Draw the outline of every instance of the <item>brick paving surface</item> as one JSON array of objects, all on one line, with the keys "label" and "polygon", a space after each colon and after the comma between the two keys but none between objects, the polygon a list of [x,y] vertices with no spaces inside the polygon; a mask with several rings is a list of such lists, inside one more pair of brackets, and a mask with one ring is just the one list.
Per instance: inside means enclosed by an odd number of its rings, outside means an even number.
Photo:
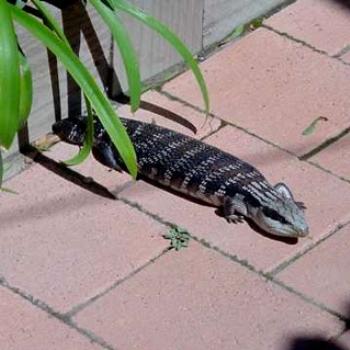
[{"label": "brick paving surface", "polygon": [[337,332],[341,326],[335,318],[311,305],[306,306],[302,300],[278,286],[266,281],[256,274],[216,253],[194,242],[188,250],[167,255],[98,301],[79,314],[76,321],[78,325],[100,335],[116,348],[135,349],[228,349],[236,348],[252,349],[278,349],[287,346],[290,337],[301,335],[313,335],[321,332],[328,336]]},{"label": "brick paving surface", "polygon": [[344,349],[349,349],[350,347],[350,331],[348,331],[342,335],[338,338],[338,342],[342,347],[343,345]]},{"label": "brick paving surface", "polygon": [[[42,349],[274,349],[278,350],[321,349],[321,345],[334,350],[350,349],[350,276],[349,272],[350,198],[349,136],[350,120],[350,64],[348,46],[350,42],[350,10],[344,0],[299,0],[266,20],[264,26],[225,46],[201,64],[210,90],[213,114],[203,127],[202,99],[188,71],[167,83],[158,91],[149,91],[144,96],[141,110],[132,116],[125,106],[119,108],[119,114],[160,124],[206,141],[251,163],[261,170],[271,183],[286,182],[292,189],[296,199],[305,202],[307,219],[310,225],[310,237],[297,240],[278,239],[259,232],[246,223],[228,224],[210,207],[194,202],[142,181],[134,182],[127,175],[110,171],[92,159],[71,170],[59,166],[57,161],[67,159],[77,151],[74,147],[58,144],[19,175],[6,182],[6,186],[18,192],[16,196],[0,192],[0,348],[5,350]],[[191,235],[189,247],[178,252],[168,249],[170,242],[161,237],[170,230],[170,224],[184,227]],[[328,121],[320,121],[308,136],[302,132],[320,115]]]},{"label": "brick paving surface", "polygon": [[345,61],[345,62],[350,64],[350,47],[349,50],[341,56],[341,59]]},{"label": "brick paving surface", "polygon": [[283,33],[286,33],[296,39],[301,40],[319,50],[325,51],[330,55],[336,55],[346,48],[350,45],[350,35],[349,37],[350,27],[349,16],[350,6],[348,1],[320,0],[300,0],[287,7],[279,13],[267,20],[266,24]]},{"label": "brick paving surface", "polygon": [[97,344],[92,344],[91,341],[75,330],[52,317],[45,312],[32,305],[22,298],[11,291],[1,288],[0,291],[0,319],[1,323],[0,332],[0,339],[1,349],[7,350],[18,349],[26,349],[45,350],[49,349],[58,350],[64,349],[69,350],[100,350],[104,348]]},{"label": "brick paving surface", "polygon": [[318,153],[311,157],[310,160],[329,170],[333,173],[350,181],[350,163],[348,157],[350,150],[350,133],[349,133],[337,141],[332,144],[321,152]]},{"label": "brick paving surface", "polygon": [[292,264],[276,276],[287,284],[297,289],[339,312],[344,314],[345,317],[350,315],[350,301],[349,278],[348,279],[350,258],[348,253],[350,248],[350,228],[349,226],[342,229],[324,242]]},{"label": "brick paving surface", "polygon": [[[236,44],[230,46],[213,56],[202,64],[212,97],[212,112],[224,120],[239,126],[277,145],[298,155],[307,153],[329,138],[336,136],[349,125],[350,100],[346,97],[350,95],[350,81],[347,76],[349,67],[337,60],[318,53],[298,43],[265,29],[259,29]],[[173,80],[162,88],[165,92],[199,107],[203,105],[201,96],[194,83],[192,75],[188,72],[180,78]],[[316,133],[304,137],[303,131],[312,121],[321,116],[327,118],[328,122],[319,122]],[[324,98],[331,95],[330,100]]]}]

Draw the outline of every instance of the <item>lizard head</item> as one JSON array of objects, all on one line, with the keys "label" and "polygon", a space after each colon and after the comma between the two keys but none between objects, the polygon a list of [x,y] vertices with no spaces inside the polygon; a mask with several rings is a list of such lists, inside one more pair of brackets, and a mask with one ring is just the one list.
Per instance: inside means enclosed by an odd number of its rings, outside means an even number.
[{"label": "lizard head", "polygon": [[52,127],[53,133],[57,135],[62,141],[75,145],[79,145],[79,146],[83,145],[85,137],[87,125],[86,117],[75,117],[71,118],[65,119],[54,123]]},{"label": "lizard head", "polygon": [[257,209],[253,219],[262,229],[271,234],[286,237],[303,237],[307,236],[309,232],[309,228],[304,215],[305,206],[300,202],[295,201],[291,192],[287,186],[282,183],[278,183],[274,187],[278,195],[276,201],[271,202],[269,206],[263,206]]}]

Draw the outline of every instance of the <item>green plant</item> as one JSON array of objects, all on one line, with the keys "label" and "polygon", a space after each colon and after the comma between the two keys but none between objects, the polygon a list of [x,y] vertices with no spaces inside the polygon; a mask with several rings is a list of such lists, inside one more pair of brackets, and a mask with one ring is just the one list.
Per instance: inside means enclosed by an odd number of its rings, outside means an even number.
[{"label": "green plant", "polygon": [[[7,149],[11,146],[17,132],[25,123],[30,113],[32,102],[32,74],[25,56],[19,47],[14,26],[14,22],[23,27],[54,54],[80,87],[85,98],[89,116],[89,134],[81,151],[72,159],[66,162],[69,166],[82,162],[91,151],[92,141],[92,111],[94,111],[107,131],[113,141],[132,176],[136,177],[137,169],[135,152],[131,142],[111,103],[98,86],[94,78],[73,51],[62,29],[41,0],[30,0],[31,4],[35,7],[44,21],[40,21],[27,11],[29,2],[17,0],[15,4],[11,4],[6,0],[0,0],[0,118],[0,147]],[[207,89],[204,79],[196,61],[190,52],[180,39],[163,24],[136,7],[124,0],[87,0],[95,9],[109,28],[120,51],[127,77],[129,90],[131,110],[136,111],[140,106],[141,86],[138,59],[126,29],[119,18],[119,11],[124,12],[140,21],[158,33],[173,46],[182,57],[195,76],[203,96],[206,111],[209,112],[209,101]],[[3,173],[2,159],[0,155],[0,187]]]},{"label": "green plant", "polygon": [[188,247],[188,242],[189,244],[190,237],[189,233],[184,229],[176,226],[169,229],[169,230],[163,237],[170,240],[170,247],[171,249],[175,249],[177,251],[183,248]]}]

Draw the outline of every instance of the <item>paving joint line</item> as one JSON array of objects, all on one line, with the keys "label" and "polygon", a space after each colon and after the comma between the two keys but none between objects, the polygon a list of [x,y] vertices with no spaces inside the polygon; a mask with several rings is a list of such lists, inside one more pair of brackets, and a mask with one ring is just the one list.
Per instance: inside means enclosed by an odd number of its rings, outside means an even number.
[{"label": "paving joint line", "polygon": [[[308,159],[299,159],[303,156],[298,156],[298,155],[260,136],[232,122],[225,120],[218,116],[213,113],[209,113],[210,116],[219,120],[224,123],[222,127],[229,126],[233,127],[263,142],[288,154],[302,162],[305,162],[327,173],[340,180],[345,182],[350,183],[350,180],[342,176],[336,174],[331,171]],[[205,113],[205,111],[199,107],[188,102],[163,90],[157,90],[158,92],[171,100],[178,102],[198,112]]]},{"label": "paving joint line", "polygon": [[91,297],[87,300],[72,307],[72,309],[63,315],[66,318],[71,320],[73,318],[80,312],[93,303],[115,289],[124,282],[128,281],[130,279],[154,263],[168,252],[170,251],[170,247],[166,247],[168,248],[164,249],[158,254],[134,270],[126,276],[116,281],[111,285],[101,292]]},{"label": "paving joint line", "polygon": [[350,220],[339,224],[328,233],[326,234],[318,240],[307,246],[302,250],[298,252],[293,256],[285,261],[281,263],[276,267],[269,271],[264,272],[272,277],[274,277],[275,276],[284,270],[292,264],[320,245],[331,237],[333,236],[339,231],[345,227],[350,224]]},{"label": "paving joint line", "polygon": [[[344,329],[341,330],[336,334],[329,338],[329,340],[337,342],[339,338],[347,332],[349,331],[349,327],[347,323],[348,321],[347,319],[345,322],[346,324],[344,328]],[[338,350],[337,348],[334,350]],[[343,349],[338,349],[341,350]],[[331,348],[330,350],[332,350]]]},{"label": "paving joint line", "polygon": [[[247,261],[248,260],[240,259],[238,256],[227,253],[223,251],[219,248],[213,245],[209,242],[204,239],[202,239],[193,234],[188,230],[184,228],[192,239],[203,246],[207,248],[218,252],[228,258],[245,267],[254,272],[259,273],[259,271],[255,269],[256,268]],[[125,204],[130,206],[135,209],[136,209],[158,222],[170,228],[175,228],[180,226],[163,218],[157,214],[155,214],[144,208],[137,203],[136,203],[122,197],[117,199]]]},{"label": "paving joint line", "polygon": [[350,62],[345,61],[341,56],[340,58],[336,58],[345,65],[348,66],[350,66]]},{"label": "paving joint line", "polygon": [[215,246],[213,246],[208,242],[202,239],[199,240],[192,236],[196,241],[200,243],[205,247],[216,252],[225,257],[247,269],[268,281],[271,283],[276,285],[293,295],[298,297],[305,302],[314,306],[338,318],[342,322],[344,323],[344,327],[343,332],[347,329],[350,319],[334,310],[308,296],[288,285],[279,280],[273,276],[269,274],[257,269],[247,261],[241,259],[236,256],[226,252]]},{"label": "paving joint line", "polygon": [[201,138],[198,139],[201,141],[203,141],[212,136],[218,132],[226,126],[227,126],[227,123],[222,120],[219,120],[220,124],[218,128],[201,137]]},{"label": "paving joint line", "polygon": [[[206,240],[198,237],[192,233],[188,231],[189,237],[199,244],[208,249],[214,251],[224,257],[241,266],[245,268],[268,281],[278,286],[288,292],[300,298],[304,301],[336,317],[341,321],[344,322],[344,330],[350,322],[350,319],[321,303],[316,301],[312,298],[308,296],[277,279],[272,275],[261,270],[258,270],[251,264],[247,260],[239,258],[237,255],[233,255],[212,244]],[[140,211],[144,214],[149,216],[155,220],[161,223],[170,227],[177,227],[179,226],[164,219],[158,215],[151,212],[145,209],[137,203],[128,200],[124,198],[117,198],[124,203],[133,207]]]},{"label": "paving joint line", "polygon": [[258,270],[246,260],[240,259],[237,255],[233,255],[224,251],[218,247],[212,245],[204,239],[199,239],[191,234],[192,238],[203,246],[209,249],[214,251],[236,263],[263,278],[271,283],[276,285],[295,296],[299,297],[305,302],[314,306],[336,317],[341,321],[344,322],[344,330],[346,330],[349,323],[350,319],[332,309],[297,290],[279,280],[273,276],[260,270]]},{"label": "paving joint line", "polygon": [[340,50],[338,50],[340,51],[332,56],[334,58],[336,58],[341,59],[341,55],[342,56],[350,51],[350,44],[348,45],[347,45]]},{"label": "paving joint line", "polygon": [[[291,155],[296,158],[298,158],[295,154],[266,139],[252,132],[245,128],[231,122],[225,120],[211,112],[212,113],[209,113],[210,116],[223,122],[225,124],[222,126],[231,126],[241,131],[262,141],[267,144],[279,149],[280,150]],[[191,108],[196,111],[198,112],[205,113],[205,111],[199,107],[188,102],[167,92],[163,90],[159,90],[158,92],[163,95],[169,98],[169,99],[180,103],[187,107]]]},{"label": "paving joint line", "polygon": [[326,51],[319,49],[316,47],[301,39],[299,39],[293,36],[286,32],[283,32],[278,30],[273,27],[263,23],[261,27],[266,29],[280,36],[284,37],[305,47],[308,48],[314,52],[322,55],[327,57],[331,59],[334,59],[343,64],[343,65],[350,66],[350,63],[346,62],[342,58],[337,56],[337,54],[335,55],[329,55]]},{"label": "paving joint line", "polygon": [[82,328],[78,326],[63,314],[55,310],[47,304],[41,300],[33,296],[17,287],[13,286],[2,276],[0,278],[0,286],[8,290],[17,295],[28,302],[34,307],[39,309],[62,323],[69,328],[74,330],[92,343],[100,345],[103,349],[110,350],[117,350],[101,338],[92,332]]},{"label": "paving joint line", "polygon": [[306,160],[305,162],[329,174],[337,178],[342,181],[347,183],[350,184],[350,179],[348,179],[340,175],[338,175],[334,173],[330,170],[323,167],[317,163],[310,160]]},{"label": "paving joint line", "polygon": [[317,53],[324,55],[330,58],[332,58],[326,51],[319,49],[310,44],[303,40],[295,37],[286,32],[283,32],[269,25],[263,23],[261,27],[262,27],[278,35],[286,38],[297,43],[301,44],[301,45],[306,47]]},{"label": "paving joint line", "polygon": [[327,139],[319,145],[303,155],[299,156],[299,160],[303,161],[307,160],[319,153],[344,137],[350,133],[350,127],[347,127],[336,135]]},{"label": "paving joint line", "polygon": [[290,286],[286,284],[280,280],[273,277],[269,279],[271,282],[298,297],[309,304],[311,304],[337,318],[344,323],[344,331],[346,328],[350,321],[350,319],[347,317],[330,308],[324,304],[313,299],[313,298],[306,295]]},{"label": "paving joint line", "polygon": [[290,293],[300,298],[304,301],[336,317],[341,321],[344,322],[344,331],[346,328],[350,321],[350,319],[332,309],[297,290],[279,280],[273,276],[261,270],[258,270],[246,260],[241,259],[235,255],[226,252],[218,247],[212,245],[204,239],[199,239],[191,234],[192,238],[203,246],[218,253],[223,256],[238,264],[261,277],[285,290]]}]

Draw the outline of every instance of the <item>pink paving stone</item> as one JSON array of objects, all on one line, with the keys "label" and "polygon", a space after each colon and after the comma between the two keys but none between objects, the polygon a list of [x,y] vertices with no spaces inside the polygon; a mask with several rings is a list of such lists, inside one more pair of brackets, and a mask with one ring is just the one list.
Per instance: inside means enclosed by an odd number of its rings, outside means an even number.
[{"label": "pink paving stone", "polygon": [[22,350],[26,349],[45,350],[94,350],[103,349],[99,345],[93,344],[89,340],[70,328],[27,302],[18,296],[1,287],[0,292],[0,342],[2,350]]},{"label": "pink paving stone", "polygon": [[[296,199],[304,201],[308,208],[306,213],[313,240],[317,240],[336,227],[339,222],[344,222],[350,219],[350,185],[304,162],[299,161],[290,155],[232,127],[225,127],[207,139],[207,142],[233,154],[249,162],[259,168],[272,183],[286,182],[293,191]],[[291,244],[262,235],[251,229],[246,223],[240,224],[229,224],[222,218],[216,215],[213,208],[195,203],[140,181],[126,188],[120,192],[120,196],[138,204],[147,210],[188,229],[193,234],[208,241],[212,244],[242,259],[246,259],[258,269],[269,270],[307,246],[312,243],[309,239],[300,239],[298,243]]]},{"label": "pink paving stone", "polygon": [[[213,113],[226,121],[234,123],[299,155],[306,153],[330,137],[336,135],[349,124],[350,96],[350,68],[337,60],[319,54],[299,44],[265,29],[259,29],[244,38],[237,43],[227,47],[204,62],[201,67],[204,72],[210,93]],[[165,91],[197,106],[203,106],[202,98],[190,73],[187,72],[163,86]],[[315,132],[307,136],[301,135],[304,129],[319,116],[328,117],[328,122],[319,123]]]},{"label": "pink paving stone", "polygon": [[299,335],[323,334],[329,337],[342,327],[334,317],[304,302],[294,295],[264,280],[257,275],[224,257],[193,242],[189,248],[178,253],[170,253],[165,256],[88,307],[77,315],[76,321],[79,326],[93,331],[118,349],[179,349],[188,350],[204,349],[239,350],[273,349],[278,350],[286,349],[290,340]]},{"label": "pink paving stone", "polygon": [[316,163],[338,175],[350,180],[350,162],[349,158],[350,150],[350,133],[338,141],[333,144],[314,156],[310,160]]},{"label": "pink paving stone", "polygon": [[[130,107],[126,105],[118,108],[118,112],[122,116],[146,122],[157,124],[196,138],[201,138],[213,132],[219,128],[221,124],[220,120],[209,117],[205,123],[205,113],[201,113],[179,102],[172,100],[161,94],[155,91],[149,91],[142,96],[142,102],[141,107],[134,115],[130,113]],[[196,134],[193,133],[197,130]]]},{"label": "pink paving stone", "polygon": [[340,345],[345,347],[345,349],[350,349],[350,331],[348,331],[345,333],[340,337],[339,337],[337,341]]},{"label": "pink paving stone", "polygon": [[[66,312],[73,306],[101,292],[119,279],[124,277],[160,253],[169,244],[160,236],[168,229],[147,216],[121,202],[96,195],[48,171],[36,164],[6,183],[7,187],[17,191],[19,195],[0,194],[1,245],[0,250],[0,273],[13,285],[35,296],[60,312]],[[116,173],[114,187],[119,181]]]},{"label": "pink paving stone", "polygon": [[341,55],[341,59],[350,64],[350,50],[342,56]]},{"label": "pink paving stone", "polygon": [[350,288],[349,290],[350,280],[349,268],[350,260],[349,254],[350,246],[350,226],[348,225],[308,253],[277,275],[279,279],[327,306],[349,318],[350,316]]},{"label": "pink paving stone", "polygon": [[322,0],[299,0],[268,19],[265,23],[270,26],[279,31],[287,33],[291,36],[307,43],[320,50],[325,51],[331,55],[336,54],[345,47],[350,44],[350,10],[349,5],[345,5],[346,1]]}]

